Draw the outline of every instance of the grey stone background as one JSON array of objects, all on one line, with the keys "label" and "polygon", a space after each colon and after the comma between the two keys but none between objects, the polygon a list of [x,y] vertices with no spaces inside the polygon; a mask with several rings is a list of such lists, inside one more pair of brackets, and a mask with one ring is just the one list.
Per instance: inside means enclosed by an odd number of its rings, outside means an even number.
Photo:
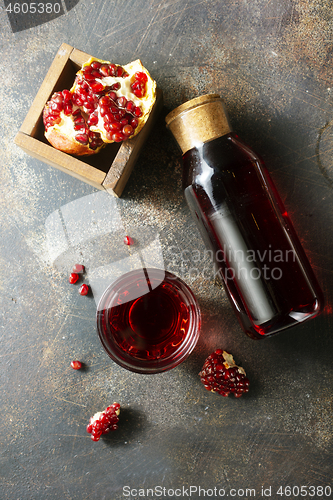
[{"label": "grey stone background", "polygon": [[[139,496],[124,497],[124,485],[133,489],[166,487],[166,498],[173,498],[172,489],[193,486],[212,489],[238,490],[236,498],[252,498],[245,488],[255,488],[257,498],[265,498],[260,489],[272,486],[272,498],[299,498],[297,492],[276,496],[279,486],[306,486],[308,499],[313,487],[332,486],[332,246],[333,238],[332,189],[333,185],[332,82],[332,6],[329,0],[261,0],[207,1],[82,0],[68,12],[49,22],[13,33],[3,2],[0,6],[1,81],[0,88],[1,134],[0,205],[1,375],[0,500],[80,499],[117,500]],[[75,201],[78,215],[89,207],[90,196],[103,201],[103,193],[26,155],[14,143],[14,138],[57,51],[62,42],[104,59],[123,64],[140,57],[164,93],[165,108],[143,151],[117,207],[126,231],[138,234],[140,246],[156,245],[157,256],[161,252],[166,268],[183,277],[196,294],[202,310],[202,331],[198,345],[186,363],[169,372],[153,376],[136,375],[114,365],[101,348],[95,329],[95,298],[80,296],[67,280],[74,259],[82,259],[90,272],[135,252],[110,237],[108,212],[95,211],[90,224],[100,228],[91,239],[81,239],[52,261],[46,223],[52,213]],[[319,318],[264,341],[255,342],[243,334],[222,289],[215,284],[209,259],[183,199],[181,187],[181,159],[176,145],[163,124],[166,113],[186,100],[208,92],[222,93],[235,131],[263,157],[285,203],[325,293],[327,307]],[[250,377],[252,390],[241,399],[223,398],[205,391],[197,375],[206,356],[218,346],[231,351]],[[90,416],[116,400],[123,408],[119,430],[94,444],[85,429]],[[70,368],[71,359],[81,359],[87,368],[79,373]],[[324,498],[316,488],[314,498]],[[192,500],[204,497],[193,492]]]}]

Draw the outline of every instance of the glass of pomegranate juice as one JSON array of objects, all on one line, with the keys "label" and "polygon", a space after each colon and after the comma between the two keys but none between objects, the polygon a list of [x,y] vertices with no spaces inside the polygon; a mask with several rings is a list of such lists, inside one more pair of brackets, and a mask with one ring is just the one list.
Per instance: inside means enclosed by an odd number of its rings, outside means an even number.
[{"label": "glass of pomegranate juice", "polygon": [[97,331],[103,346],[109,356],[122,367],[135,372],[146,374],[163,372],[175,367],[187,358],[196,345],[199,335],[201,320],[200,308],[194,295],[188,286],[180,279],[168,271],[152,268],[144,268],[129,272],[120,277],[107,288],[100,300],[97,309]]}]

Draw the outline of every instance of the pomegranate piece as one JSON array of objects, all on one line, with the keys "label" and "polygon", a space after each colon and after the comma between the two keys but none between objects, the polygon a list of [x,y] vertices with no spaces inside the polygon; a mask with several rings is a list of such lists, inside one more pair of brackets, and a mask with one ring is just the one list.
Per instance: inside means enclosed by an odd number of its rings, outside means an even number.
[{"label": "pomegranate piece", "polygon": [[126,140],[137,135],[148,119],[156,98],[156,84],[142,64],[139,59],[123,66],[92,58],[90,58],[77,73],[72,88],[61,92],[55,92],[44,108],[43,117],[46,138],[56,148],[70,154],[79,155],[91,155],[99,152],[106,143],[119,142]]},{"label": "pomegranate piece", "polygon": [[69,282],[70,284],[74,284],[79,280],[79,276],[76,272],[72,272],[69,277]]},{"label": "pomegranate piece", "polygon": [[108,407],[102,412],[98,412],[92,417],[90,419],[86,429],[89,434],[91,434],[91,439],[96,442],[100,440],[101,435],[106,434],[117,429],[119,420],[120,408],[120,403],[114,403]]},{"label": "pomegranate piece", "polygon": [[82,284],[78,291],[79,291],[80,295],[84,296],[88,294],[89,290],[89,288],[87,284]]},{"label": "pomegranate piece", "polygon": [[221,349],[218,349],[207,358],[199,375],[206,389],[212,392],[216,392],[223,396],[229,396],[230,393],[233,393],[235,397],[239,397],[248,392],[249,390],[249,380],[246,376],[245,370],[241,367],[237,366],[234,361],[233,356],[229,353]]},{"label": "pomegranate piece", "polygon": [[81,362],[77,360],[73,360],[71,363],[71,367],[75,370],[78,370],[82,368],[82,364]]},{"label": "pomegranate piece", "polygon": [[125,236],[123,242],[124,240],[124,244],[129,246],[133,244],[134,243],[133,239],[129,236]]}]

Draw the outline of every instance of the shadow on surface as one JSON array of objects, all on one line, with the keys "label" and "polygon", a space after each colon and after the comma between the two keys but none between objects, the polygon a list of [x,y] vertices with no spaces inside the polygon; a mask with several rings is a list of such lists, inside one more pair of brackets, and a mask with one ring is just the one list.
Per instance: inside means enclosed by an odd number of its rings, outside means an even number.
[{"label": "shadow on surface", "polygon": [[147,420],[145,414],[138,409],[130,408],[122,408],[119,419],[119,426],[116,432],[112,432],[108,434],[102,436],[103,441],[111,446],[117,444],[121,444],[125,445],[130,444],[131,440],[137,438],[140,434],[146,430],[146,424]]}]

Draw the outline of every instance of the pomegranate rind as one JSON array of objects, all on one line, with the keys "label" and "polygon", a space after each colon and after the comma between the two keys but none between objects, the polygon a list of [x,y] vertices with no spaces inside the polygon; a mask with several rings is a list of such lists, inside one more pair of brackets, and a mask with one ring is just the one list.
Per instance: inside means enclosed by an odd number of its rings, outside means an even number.
[{"label": "pomegranate rind", "polygon": [[[65,153],[77,156],[92,155],[97,153],[106,145],[103,144],[95,150],[91,149],[88,145],[84,145],[75,140],[75,135],[79,133],[74,130],[74,116],[67,116],[61,111],[59,116],[60,118],[60,122],[48,127],[44,134],[49,143],[55,148]],[[44,108],[43,115],[46,116],[48,109],[48,104]]]}]

